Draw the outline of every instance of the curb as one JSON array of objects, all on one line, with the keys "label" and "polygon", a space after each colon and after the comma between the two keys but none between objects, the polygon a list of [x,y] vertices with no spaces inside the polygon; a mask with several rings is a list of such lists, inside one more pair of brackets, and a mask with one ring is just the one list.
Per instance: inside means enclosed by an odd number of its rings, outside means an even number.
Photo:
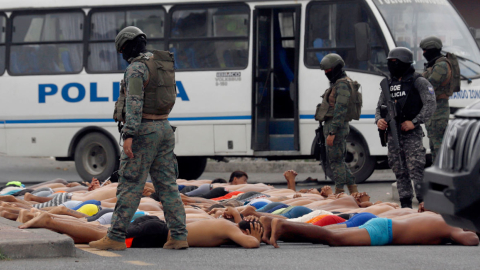
[{"label": "curb", "polygon": [[58,257],[74,257],[76,254],[76,250],[74,244],[73,239],[65,235],[54,232],[47,229],[18,229],[20,223],[0,217],[0,253],[5,256],[11,259],[45,258]]},{"label": "curb", "polygon": [[283,172],[287,170],[294,170],[298,173],[324,173],[319,162],[296,162],[274,161],[266,161],[244,162],[229,162],[227,163],[223,162],[209,161],[205,169],[205,172],[226,172],[230,173],[234,171],[239,170],[244,171],[248,173],[274,173]]}]

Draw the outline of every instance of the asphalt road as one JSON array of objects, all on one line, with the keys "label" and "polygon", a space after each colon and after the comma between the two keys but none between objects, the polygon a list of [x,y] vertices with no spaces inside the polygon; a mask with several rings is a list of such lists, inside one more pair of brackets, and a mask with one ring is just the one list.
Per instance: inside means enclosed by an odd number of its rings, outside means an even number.
[{"label": "asphalt road", "polygon": [[[121,252],[103,252],[94,254],[77,248],[77,257],[69,258],[39,259],[0,261],[0,269],[63,269],[157,269],[294,269],[448,269],[477,269],[480,264],[480,247],[446,246],[396,246],[374,247],[331,247],[322,245],[281,243],[279,250],[264,244],[258,249],[250,250],[232,246],[226,246],[218,248],[191,248],[185,251],[175,251],[159,249],[131,249]],[[15,180],[21,181],[27,184],[58,178],[62,178],[71,181],[80,180],[75,170],[73,162],[60,162],[47,158],[21,158],[0,156],[0,183]],[[374,201],[393,201],[392,193],[393,174],[388,171],[375,172],[366,183],[359,186],[360,191],[367,191]],[[250,175],[249,181],[270,183],[279,188],[286,188],[282,174],[278,173],[258,173]],[[229,173],[205,173],[201,179],[227,178]],[[323,186],[329,182],[321,182],[315,185],[297,185],[297,189]],[[310,176],[316,179],[316,175],[299,174],[296,180],[303,180]]]}]

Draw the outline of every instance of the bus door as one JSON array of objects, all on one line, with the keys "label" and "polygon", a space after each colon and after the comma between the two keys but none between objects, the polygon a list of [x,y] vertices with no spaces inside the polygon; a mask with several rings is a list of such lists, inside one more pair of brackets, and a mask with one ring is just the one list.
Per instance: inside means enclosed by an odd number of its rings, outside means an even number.
[{"label": "bus door", "polygon": [[254,11],[254,42],[253,67],[252,124],[252,149],[256,151],[299,151],[298,83],[299,47],[300,19],[300,6],[260,7],[256,7]]}]

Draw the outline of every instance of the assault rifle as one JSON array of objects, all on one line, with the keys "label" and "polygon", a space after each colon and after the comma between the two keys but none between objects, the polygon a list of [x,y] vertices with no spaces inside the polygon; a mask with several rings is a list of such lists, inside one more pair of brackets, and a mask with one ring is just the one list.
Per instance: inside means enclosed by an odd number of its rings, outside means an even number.
[{"label": "assault rifle", "polygon": [[321,121],[319,126],[320,127],[315,130],[316,134],[316,139],[314,143],[318,145],[314,149],[319,152],[314,154],[317,158],[317,159],[321,161],[320,165],[321,165],[323,170],[325,174],[325,180],[327,180],[327,175],[331,179],[333,179],[331,170],[328,158],[327,157],[326,144],[326,140],[323,131],[323,125]]},{"label": "assault rifle", "polygon": [[[399,135],[399,127],[397,122],[395,118],[397,115],[396,106],[395,102],[392,98],[389,90],[389,86],[387,78],[384,78],[380,84],[384,98],[386,102],[386,108],[387,110],[385,119],[388,125],[387,129],[391,132],[393,144],[395,149],[400,150]],[[381,138],[383,133],[380,133]]]},{"label": "assault rifle", "polygon": [[[378,129],[379,134],[382,147],[386,147],[387,145],[388,138],[387,133],[387,131],[385,130]],[[385,105],[381,105],[380,112],[381,119],[386,119],[388,112],[387,106]]]}]

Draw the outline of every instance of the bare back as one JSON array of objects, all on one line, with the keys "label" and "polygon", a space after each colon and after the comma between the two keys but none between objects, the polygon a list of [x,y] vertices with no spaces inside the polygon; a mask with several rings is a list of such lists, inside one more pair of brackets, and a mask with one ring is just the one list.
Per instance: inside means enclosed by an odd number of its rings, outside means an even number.
[{"label": "bare back", "polygon": [[230,242],[229,231],[234,230],[240,230],[235,224],[231,222],[224,219],[213,219],[211,220],[206,220],[198,221],[191,223],[187,224],[188,235],[187,239],[189,246],[194,247],[215,247]]}]

